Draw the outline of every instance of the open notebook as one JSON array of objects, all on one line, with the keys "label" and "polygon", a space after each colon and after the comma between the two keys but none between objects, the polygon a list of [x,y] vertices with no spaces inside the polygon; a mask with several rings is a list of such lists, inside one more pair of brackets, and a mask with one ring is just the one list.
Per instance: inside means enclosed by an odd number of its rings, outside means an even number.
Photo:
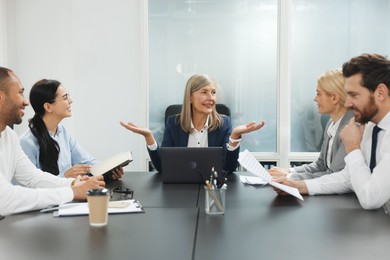
[{"label": "open notebook", "polygon": [[125,166],[132,162],[132,155],[130,151],[126,151],[128,152],[122,152],[110,157],[103,161],[97,163],[91,167],[91,174],[95,176],[103,175],[104,174],[111,171],[116,168]]}]

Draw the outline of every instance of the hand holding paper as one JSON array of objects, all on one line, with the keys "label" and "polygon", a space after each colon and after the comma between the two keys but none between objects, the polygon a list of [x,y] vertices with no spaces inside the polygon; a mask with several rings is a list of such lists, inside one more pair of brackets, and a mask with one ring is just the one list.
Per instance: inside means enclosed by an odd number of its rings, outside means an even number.
[{"label": "hand holding paper", "polygon": [[273,186],[287,193],[292,195],[297,198],[303,201],[304,200],[300,193],[299,193],[298,189],[279,183],[273,181],[271,176],[270,175],[248,150],[243,151],[245,152],[240,152],[238,161],[240,162],[241,166],[243,166],[246,170],[259,177],[272,186]]}]

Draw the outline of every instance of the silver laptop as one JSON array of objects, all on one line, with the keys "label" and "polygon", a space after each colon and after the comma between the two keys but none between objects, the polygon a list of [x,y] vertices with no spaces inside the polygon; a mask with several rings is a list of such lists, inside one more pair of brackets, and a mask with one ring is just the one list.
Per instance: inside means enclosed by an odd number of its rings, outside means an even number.
[{"label": "silver laptop", "polygon": [[161,165],[161,171],[163,183],[176,183],[180,184],[189,183],[195,184],[202,183],[204,184],[206,179],[210,179],[210,175],[212,174],[212,167],[222,177],[223,152],[222,147],[196,147],[198,148],[190,147],[160,147]]}]

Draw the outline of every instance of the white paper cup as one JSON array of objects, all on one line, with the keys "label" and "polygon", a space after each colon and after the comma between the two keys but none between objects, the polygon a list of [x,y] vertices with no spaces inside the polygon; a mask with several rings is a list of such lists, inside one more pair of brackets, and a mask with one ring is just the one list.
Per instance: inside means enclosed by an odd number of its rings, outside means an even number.
[{"label": "white paper cup", "polygon": [[92,189],[87,191],[87,198],[89,210],[89,222],[91,226],[95,226],[97,227],[102,226],[106,226],[108,221],[108,211],[109,193],[107,189]]}]

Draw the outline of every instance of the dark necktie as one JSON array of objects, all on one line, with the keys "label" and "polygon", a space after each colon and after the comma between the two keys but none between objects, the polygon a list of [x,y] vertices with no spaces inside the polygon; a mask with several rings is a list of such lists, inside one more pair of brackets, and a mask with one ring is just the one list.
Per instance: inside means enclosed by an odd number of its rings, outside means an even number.
[{"label": "dark necktie", "polygon": [[381,129],[377,126],[376,125],[373,129],[372,136],[371,154],[370,164],[370,168],[371,172],[372,172],[376,165],[376,151],[378,138],[378,134]]}]

